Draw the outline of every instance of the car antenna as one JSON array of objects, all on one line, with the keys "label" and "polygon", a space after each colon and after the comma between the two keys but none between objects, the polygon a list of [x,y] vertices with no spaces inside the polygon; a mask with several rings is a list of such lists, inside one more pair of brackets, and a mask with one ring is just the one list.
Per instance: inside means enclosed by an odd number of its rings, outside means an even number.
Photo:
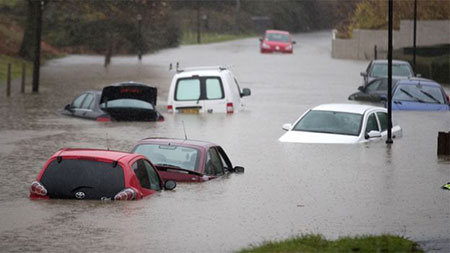
[{"label": "car antenna", "polygon": [[183,130],[184,130],[185,140],[187,140],[187,136],[185,128],[184,120],[182,120]]}]

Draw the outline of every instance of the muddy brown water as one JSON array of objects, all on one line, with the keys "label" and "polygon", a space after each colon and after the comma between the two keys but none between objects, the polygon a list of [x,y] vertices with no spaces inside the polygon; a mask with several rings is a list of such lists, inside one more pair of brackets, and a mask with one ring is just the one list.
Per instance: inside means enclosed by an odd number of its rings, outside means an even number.
[{"label": "muddy brown water", "polygon": [[[282,135],[281,124],[292,122],[308,108],[322,103],[347,102],[347,97],[363,82],[359,74],[367,65],[368,61],[339,60],[330,58],[331,33],[327,31],[296,35],[297,44],[293,55],[259,55],[257,38],[205,45],[184,46],[144,56],[140,64],[135,56],[113,57],[111,65],[105,70],[102,56],[70,56],[48,62],[42,69],[40,94],[19,94],[17,85],[8,99],[4,95],[4,85],[0,85],[0,162],[0,251],[80,251],[213,252],[228,252],[268,240],[276,240],[307,233],[319,233],[330,239],[351,235],[392,233],[417,241],[428,251],[448,252],[450,248],[450,192],[439,188],[450,179],[450,159],[436,156],[438,131],[450,131],[450,112],[393,112],[394,118],[403,128],[403,138],[395,139],[392,147],[380,142],[357,145],[282,144],[276,140]],[[28,188],[47,159],[61,147],[109,148],[119,150],[130,150],[136,141],[148,136],[184,137],[181,121],[185,122],[188,138],[217,142],[226,150],[234,165],[243,165],[246,170],[244,174],[231,175],[201,184],[179,184],[175,191],[166,191],[140,201],[116,202],[59,200],[33,201],[28,200]],[[232,115],[170,115],[164,111],[169,85],[173,72],[168,72],[168,65],[179,61],[182,66],[231,65],[242,87],[252,88],[252,96],[243,98],[248,110]],[[119,122],[103,123],[61,116],[58,111],[84,90],[99,89],[108,84],[128,80],[144,82],[159,87],[158,106],[166,118],[165,122]]]}]

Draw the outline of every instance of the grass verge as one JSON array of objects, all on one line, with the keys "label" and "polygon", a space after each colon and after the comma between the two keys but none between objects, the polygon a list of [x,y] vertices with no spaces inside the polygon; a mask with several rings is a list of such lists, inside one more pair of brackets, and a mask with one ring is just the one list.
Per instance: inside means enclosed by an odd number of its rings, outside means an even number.
[{"label": "grass verge", "polygon": [[[237,34],[227,34],[208,32],[202,32],[201,35],[201,44],[220,42],[233,40],[246,38],[256,36],[255,34],[250,34],[250,33],[235,35]],[[180,43],[182,45],[186,45],[197,44],[197,33],[195,32],[189,32],[189,31],[183,33]]]},{"label": "grass verge", "polygon": [[326,240],[322,235],[304,235],[299,237],[289,239],[284,241],[270,242],[266,242],[260,245],[243,249],[237,252],[244,253],[282,252],[423,252],[423,250],[414,242],[399,236],[388,235],[372,236],[343,237],[335,241]]},{"label": "grass verge", "polygon": [[0,55],[0,84],[6,84],[7,78],[7,74],[8,64],[11,63],[11,80],[13,80],[22,76],[22,64],[25,63],[26,69],[26,76],[30,76],[32,72],[32,63],[29,61],[24,60],[20,58],[7,56],[5,55]]}]

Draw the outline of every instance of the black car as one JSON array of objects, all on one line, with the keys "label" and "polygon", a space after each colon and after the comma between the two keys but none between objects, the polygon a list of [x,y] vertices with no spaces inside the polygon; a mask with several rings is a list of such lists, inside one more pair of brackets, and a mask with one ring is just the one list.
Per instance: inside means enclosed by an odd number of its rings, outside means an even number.
[{"label": "black car", "polygon": [[[387,92],[388,80],[387,78],[379,78],[374,80],[373,80],[366,85],[364,86],[359,86],[358,88],[359,92],[354,93],[349,96],[348,99],[351,100],[355,100],[373,102],[381,102],[382,95],[386,96]],[[396,79],[392,79],[392,83],[393,87],[398,80]]]},{"label": "black car", "polygon": [[131,82],[126,82],[104,87],[102,91],[87,91],[75,98],[71,104],[66,105],[62,112],[65,115],[90,119],[101,121],[163,121],[164,117],[156,110],[157,89],[153,87],[144,84]]}]

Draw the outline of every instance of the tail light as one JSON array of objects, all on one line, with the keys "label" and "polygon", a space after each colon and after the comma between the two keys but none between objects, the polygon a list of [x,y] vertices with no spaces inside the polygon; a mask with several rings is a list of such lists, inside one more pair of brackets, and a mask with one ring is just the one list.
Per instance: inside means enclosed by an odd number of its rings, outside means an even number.
[{"label": "tail light", "polygon": [[114,200],[132,200],[136,199],[136,193],[133,189],[129,188],[126,188],[115,195]]},{"label": "tail light", "polygon": [[42,196],[46,196],[47,195],[47,191],[43,185],[39,182],[37,181],[33,181],[35,182],[32,182],[30,190],[31,193],[34,194]]},{"label": "tail light", "polygon": [[172,105],[168,105],[167,108],[168,112],[171,113],[173,112],[173,106]]},{"label": "tail light", "polygon": [[233,103],[227,103],[226,108],[227,113],[233,113],[234,111],[233,107]]},{"label": "tail light", "polygon": [[163,122],[165,120],[163,116],[161,115],[160,115],[157,120],[159,122]]},{"label": "tail light", "polygon": [[96,121],[101,122],[110,122],[111,120],[111,118],[107,116],[100,116],[96,118]]}]

